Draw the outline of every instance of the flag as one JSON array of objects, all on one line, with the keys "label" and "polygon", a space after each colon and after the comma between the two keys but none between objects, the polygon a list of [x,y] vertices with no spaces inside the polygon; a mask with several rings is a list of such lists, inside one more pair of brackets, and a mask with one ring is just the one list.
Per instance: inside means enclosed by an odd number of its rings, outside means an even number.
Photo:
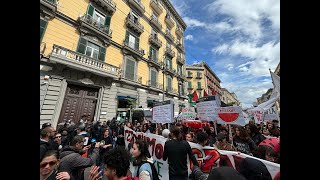
[{"label": "flag", "polygon": [[192,101],[195,101],[199,98],[196,91],[194,91]]},{"label": "flag", "polygon": [[216,93],[213,89],[212,91],[212,95],[216,95]]},{"label": "flag", "polygon": [[204,89],[204,97],[209,95],[207,93]]},{"label": "flag", "polygon": [[278,76],[274,73],[270,71],[271,76],[274,87],[271,95],[270,98],[271,99],[279,95],[279,100],[280,98],[280,77]]}]

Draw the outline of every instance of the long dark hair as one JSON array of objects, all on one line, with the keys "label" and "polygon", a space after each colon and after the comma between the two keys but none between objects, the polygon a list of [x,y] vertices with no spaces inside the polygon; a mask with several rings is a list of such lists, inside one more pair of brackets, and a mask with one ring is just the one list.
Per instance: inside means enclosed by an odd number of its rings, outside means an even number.
[{"label": "long dark hair", "polygon": [[247,131],[244,127],[237,125],[235,126],[235,130],[236,132],[236,128],[238,128],[240,132],[240,134],[238,137],[235,132],[235,135],[234,139],[238,139],[238,138],[247,142],[249,141],[250,137]]},{"label": "long dark hair", "polygon": [[149,146],[147,142],[140,139],[139,139],[135,141],[135,145],[136,144],[138,148],[141,153],[136,159],[133,163],[134,166],[137,166],[143,163],[144,160],[145,162],[147,158],[151,158],[151,156],[148,149]]}]

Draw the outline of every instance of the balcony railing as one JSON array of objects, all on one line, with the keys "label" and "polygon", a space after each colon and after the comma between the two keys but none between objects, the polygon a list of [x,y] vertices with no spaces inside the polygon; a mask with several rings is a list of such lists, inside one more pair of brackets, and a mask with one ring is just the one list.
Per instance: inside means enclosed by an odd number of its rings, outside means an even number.
[{"label": "balcony railing", "polygon": [[81,24],[81,26],[83,26],[87,28],[108,39],[111,39],[112,37],[112,30],[111,32],[110,27],[103,24],[94,19],[89,15],[85,14],[86,15],[80,16],[79,20]]},{"label": "balcony railing", "polygon": [[151,0],[150,3],[151,6],[157,13],[158,14],[160,15],[163,11],[163,9],[158,1],[159,0]]},{"label": "balcony railing", "polygon": [[143,4],[140,2],[142,0],[128,0],[129,4],[130,4],[142,14],[145,12],[145,8]]},{"label": "balcony railing", "polygon": [[165,68],[166,71],[175,76],[177,76],[178,75],[176,69],[172,68],[171,69],[169,65],[166,65]]},{"label": "balcony railing", "polygon": [[116,11],[116,3],[112,1],[114,0],[94,0],[95,2],[99,4],[105,9],[112,14]]},{"label": "balcony railing", "polygon": [[165,17],[165,21],[170,28],[172,28],[174,26],[174,22],[172,18],[168,13]]},{"label": "balcony railing", "polygon": [[135,44],[129,42],[129,41],[125,41],[123,42],[124,46],[124,50],[125,49],[133,53],[138,56],[142,57],[145,53],[146,52],[142,49],[139,49],[138,46],[137,48]]},{"label": "balcony railing", "polygon": [[155,81],[148,80],[147,83],[147,84],[149,87],[161,90],[163,89],[163,84],[161,84]]},{"label": "balcony railing", "polygon": [[192,78],[193,76],[193,74],[191,73],[187,73],[187,78]]},{"label": "balcony railing", "polygon": [[170,87],[167,86],[166,88],[166,92],[172,94],[176,94],[177,95],[178,94],[178,90],[174,88]]},{"label": "balcony railing", "polygon": [[184,51],[184,47],[182,43],[181,42],[177,40],[176,43],[177,48],[181,51],[183,52]]},{"label": "balcony railing", "polygon": [[177,61],[182,64],[185,64],[185,59],[180,55],[177,56]]},{"label": "balcony railing", "polygon": [[161,31],[162,27],[161,23],[159,22],[157,17],[155,15],[151,15],[150,19],[150,23],[154,25],[157,29]]},{"label": "balcony railing", "polygon": [[168,39],[173,43],[174,42],[174,38],[172,34],[171,34],[169,30],[166,30],[165,38],[166,37]]},{"label": "balcony railing", "polygon": [[197,74],[196,79],[201,79],[202,78],[202,74]]},{"label": "balcony railing", "polygon": [[201,86],[197,86],[198,91],[199,90],[202,90],[204,88]]},{"label": "balcony railing", "polygon": [[165,54],[166,54],[173,58],[174,56],[175,58],[175,52],[171,49],[168,47],[166,47]]},{"label": "balcony railing", "polygon": [[149,61],[147,62],[149,62],[156,66],[160,68],[161,67],[161,63],[158,58],[155,58],[151,56],[148,56]]},{"label": "balcony railing", "polygon": [[158,48],[162,47],[162,41],[156,36],[158,35],[154,35],[152,33],[149,37],[149,42]]},{"label": "balcony railing", "polygon": [[85,70],[86,71],[93,72],[105,75],[116,77],[118,77],[120,72],[118,67],[114,66],[98,60],[92,58],[85,55],[68,49],[57,45],[53,45],[53,50],[50,56],[50,60],[55,61],[59,63]]},{"label": "balcony railing", "polygon": [[182,28],[178,26],[177,25],[176,31],[175,31],[177,35],[180,35],[178,36],[183,37],[184,34]]},{"label": "balcony railing", "polygon": [[40,57],[43,56],[44,52],[46,48],[46,43],[45,42],[41,42],[40,47]]},{"label": "balcony railing", "polygon": [[126,77],[125,73],[122,77],[123,77],[123,79],[133,82],[137,83],[142,84],[142,77],[137,75],[135,75],[132,77]]},{"label": "balcony railing", "polygon": [[138,33],[139,35],[144,32],[144,27],[136,20],[135,20],[131,14],[128,14],[127,18],[126,19],[126,25],[134,31]]},{"label": "balcony railing", "polygon": [[187,89],[190,90],[195,89],[191,86],[188,86]]},{"label": "balcony railing", "polygon": [[54,13],[56,13],[57,9],[57,1],[55,0],[40,0],[40,4],[49,9]]}]

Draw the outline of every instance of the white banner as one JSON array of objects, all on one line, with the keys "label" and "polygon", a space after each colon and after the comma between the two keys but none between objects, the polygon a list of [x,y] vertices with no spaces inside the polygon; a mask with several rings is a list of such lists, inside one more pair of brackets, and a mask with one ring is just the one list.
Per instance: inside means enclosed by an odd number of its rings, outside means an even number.
[{"label": "white banner", "polygon": [[197,108],[197,113],[200,120],[210,121],[214,121],[215,119],[214,108],[217,107],[217,102],[214,100],[210,100],[212,101],[206,101],[200,102],[196,104]]},{"label": "white banner", "polygon": [[[202,172],[209,173],[212,167],[229,166],[238,169],[241,160],[247,157],[253,158],[258,160],[264,163],[269,171],[273,179],[280,170],[280,164],[273,163],[268,161],[253,157],[239,152],[229,151],[217,150],[212,147],[208,146],[203,147],[197,144],[189,142],[193,152],[201,168]],[[131,145],[135,142],[136,138],[142,139],[149,142],[149,151],[151,155],[155,162],[155,166],[158,172],[159,178],[162,180],[169,180],[169,173],[167,161],[163,161],[164,144],[168,139],[161,136],[149,133],[135,132],[131,129],[125,126],[125,145],[127,150],[130,143]],[[188,169],[189,175],[191,172],[192,162],[190,162],[188,157]],[[131,162],[130,169],[132,173],[136,171],[136,167],[134,167]]]},{"label": "white banner", "polygon": [[273,107],[269,109],[270,110],[265,111],[263,119],[265,121],[279,120],[279,117],[276,107]]},{"label": "white banner", "polygon": [[246,124],[241,107],[237,106],[232,106],[230,107],[221,107],[215,108],[216,117],[217,121],[217,123],[222,124],[236,124],[238,125],[245,126]]}]

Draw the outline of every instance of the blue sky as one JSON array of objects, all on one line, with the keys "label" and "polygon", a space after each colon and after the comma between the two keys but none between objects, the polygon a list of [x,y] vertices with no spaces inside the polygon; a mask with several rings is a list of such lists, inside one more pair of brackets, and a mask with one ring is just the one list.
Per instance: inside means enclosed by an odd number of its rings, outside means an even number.
[{"label": "blue sky", "polygon": [[171,2],[182,17],[188,27],[187,28],[184,35],[185,40],[186,60],[187,64],[192,64],[205,60],[221,80],[221,86],[226,88],[231,92],[235,92],[238,98],[241,102],[244,108],[251,107],[253,103],[259,97],[269,89],[273,87],[271,77],[269,71],[269,67],[273,72],[280,61],[280,0],[171,0]]}]

